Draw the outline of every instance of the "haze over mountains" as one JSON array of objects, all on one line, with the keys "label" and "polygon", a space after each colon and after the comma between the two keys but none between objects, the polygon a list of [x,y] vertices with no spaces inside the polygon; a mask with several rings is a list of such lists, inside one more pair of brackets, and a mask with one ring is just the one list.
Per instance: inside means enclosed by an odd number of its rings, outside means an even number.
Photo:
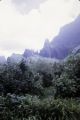
[{"label": "haze over mountains", "polygon": [[56,36],[49,44],[49,41],[46,41],[43,48],[40,53],[41,56],[49,57],[53,58],[62,59],[66,57],[67,55],[71,53],[73,49],[79,45],[80,45],[80,16],[78,16],[78,18],[76,20],[69,24],[64,26],[65,27],[62,27],[58,36]]},{"label": "haze over mountains", "polygon": [[[61,59],[63,59],[69,55],[67,54],[70,54],[73,50],[75,48],[80,45],[80,16],[78,16],[76,20],[69,24],[68,24],[61,28],[59,35],[54,38],[50,43],[49,40],[45,40],[45,42],[43,47],[44,48],[39,51],[41,52],[37,54],[44,57],[52,58]],[[28,52],[26,49],[23,55],[26,57],[30,55],[32,54],[33,56],[33,50],[32,52],[30,51]],[[27,54],[29,53],[29,55]],[[79,50],[79,47],[78,48]]]},{"label": "haze over mountains", "polygon": [[[23,55],[16,54],[12,54],[12,56],[8,58],[8,60],[11,59],[11,61],[19,61],[23,58],[27,58],[32,56],[36,56],[34,57],[38,56],[50,58],[61,59],[63,59],[69,55],[73,51],[74,54],[75,52],[79,51],[80,47],[79,48],[80,42],[80,16],[78,16],[76,20],[69,24],[68,24],[61,28],[59,35],[54,38],[50,43],[49,40],[45,40],[45,42],[43,48],[39,51],[41,52],[34,52],[33,50],[25,49],[24,53],[23,54]],[[5,63],[4,57],[0,57],[0,59],[1,63],[3,60]]]}]

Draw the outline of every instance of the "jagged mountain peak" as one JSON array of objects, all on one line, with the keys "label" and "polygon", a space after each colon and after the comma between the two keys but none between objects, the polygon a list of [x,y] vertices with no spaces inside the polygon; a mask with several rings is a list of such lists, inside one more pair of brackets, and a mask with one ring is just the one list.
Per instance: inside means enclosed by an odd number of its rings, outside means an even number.
[{"label": "jagged mountain peak", "polygon": [[[49,44],[50,45],[46,45],[49,46],[47,50],[45,46],[44,46],[40,53],[41,56],[45,57],[49,57],[53,58],[62,59],[66,57],[67,57],[67,55],[71,53],[73,49],[79,45],[80,45],[80,16],[78,16],[74,21],[62,27],[58,35],[53,39],[52,40]],[[42,53],[46,52],[45,53],[45,54]]]}]

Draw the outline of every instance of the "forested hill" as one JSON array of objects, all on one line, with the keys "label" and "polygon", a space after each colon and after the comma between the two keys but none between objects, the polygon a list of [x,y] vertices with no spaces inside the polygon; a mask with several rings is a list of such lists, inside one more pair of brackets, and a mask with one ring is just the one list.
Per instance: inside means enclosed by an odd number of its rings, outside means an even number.
[{"label": "forested hill", "polygon": [[[32,57],[32,59],[28,58],[27,57],[27,62],[24,60],[20,61],[19,61],[20,59],[18,55],[16,59],[10,59],[9,57],[7,62],[3,64],[0,64],[0,120],[80,120],[80,53],[79,50],[77,54],[73,54],[69,56],[65,60],[58,62],[60,61],[55,62],[48,58],[44,58],[42,57],[38,58]],[[15,60],[16,60],[20,62],[16,63],[11,61],[16,61]],[[15,54],[11,57],[16,56]]]}]

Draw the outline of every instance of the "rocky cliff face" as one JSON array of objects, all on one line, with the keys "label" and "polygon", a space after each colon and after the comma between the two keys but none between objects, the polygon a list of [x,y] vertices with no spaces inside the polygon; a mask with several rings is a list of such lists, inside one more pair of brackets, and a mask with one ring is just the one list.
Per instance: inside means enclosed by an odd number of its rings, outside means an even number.
[{"label": "rocky cliff face", "polygon": [[42,50],[41,49],[39,55],[44,57],[48,57],[51,58],[51,46],[49,40],[47,38],[47,41],[46,39]]},{"label": "rocky cliff face", "polygon": [[[73,49],[79,45],[80,45],[80,15],[76,20],[69,24],[68,24],[61,28],[59,35],[54,38],[51,42],[51,44],[50,42],[47,46],[49,47],[45,47],[45,44],[42,50],[40,51],[40,55],[44,57],[49,57],[53,58],[62,59],[66,57],[67,55],[71,53]],[[46,52],[45,53],[45,54],[42,53]]]},{"label": "rocky cliff face", "polygon": [[68,24],[61,28],[59,35],[57,36],[53,39],[52,40],[50,43],[49,40],[45,40],[44,46],[43,47],[40,51],[39,53],[35,52],[32,50],[26,49],[23,55],[23,56],[27,58],[28,57],[32,56],[37,55],[44,57],[50,58],[63,59],[69,55],[71,52],[72,54],[73,49],[80,45],[80,16],[78,16],[78,18],[74,21],[73,22]]}]

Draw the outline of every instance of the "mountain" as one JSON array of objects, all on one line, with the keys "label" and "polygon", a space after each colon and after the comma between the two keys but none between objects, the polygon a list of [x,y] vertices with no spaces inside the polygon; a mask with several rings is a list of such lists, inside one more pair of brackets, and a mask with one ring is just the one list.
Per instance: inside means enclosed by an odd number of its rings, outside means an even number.
[{"label": "mountain", "polygon": [[7,62],[10,63],[17,63],[21,62],[22,59],[26,59],[22,56],[24,55],[18,54],[13,53],[10,57],[7,58]]},{"label": "mountain", "polygon": [[80,53],[80,45],[76,47],[72,52],[72,54],[76,54]]},{"label": "mountain", "polygon": [[27,58],[35,55],[38,55],[38,53],[33,51],[34,50],[26,49],[23,54],[23,57]]},{"label": "mountain", "polygon": [[[9,57],[7,58],[7,62],[15,63],[19,63],[22,59],[26,59],[27,58],[32,57],[37,59],[39,57],[40,59],[40,55],[43,59],[43,57],[48,58],[54,58],[55,60],[59,59],[63,59],[69,55],[69,54],[74,53],[72,54],[80,53],[80,16],[78,16],[74,21],[62,27],[58,35],[53,39],[52,39],[51,43],[48,39],[45,40],[43,48],[39,51],[41,52],[36,52],[32,50],[28,49],[26,49],[22,55],[20,54],[13,54]],[[4,56],[0,56],[0,64],[5,63],[6,63],[6,60]]]},{"label": "mountain", "polygon": [[48,39],[46,39],[44,43],[43,49],[41,50],[40,51],[39,55],[44,57],[48,57],[51,58],[51,47],[50,43]]},{"label": "mountain", "polygon": [[[59,35],[54,38],[50,43],[47,41],[45,41],[43,49],[40,51],[40,55],[44,57],[49,57],[53,58],[62,59],[69,55],[71,53],[73,49],[79,45],[80,45],[80,16],[78,16],[76,20],[71,23],[68,24],[61,28]],[[45,45],[46,44],[48,45]]]},{"label": "mountain", "polygon": [[62,27],[58,35],[53,39],[52,39],[51,43],[48,39],[45,40],[43,48],[39,51],[41,52],[35,52],[32,50],[26,49],[23,54],[23,57],[27,58],[33,56],[37,55],[42,57],[51,58],[59,59],[63,59],[68,56],[68,55],[72,53],[72,52],[76,47],[80,45],[80,16],[78,16],[74,21]]},{"label": "mountain", "polygon": [[0,64],[2,64],[6,63],[6,60],[4,56],[0,56]]}]

